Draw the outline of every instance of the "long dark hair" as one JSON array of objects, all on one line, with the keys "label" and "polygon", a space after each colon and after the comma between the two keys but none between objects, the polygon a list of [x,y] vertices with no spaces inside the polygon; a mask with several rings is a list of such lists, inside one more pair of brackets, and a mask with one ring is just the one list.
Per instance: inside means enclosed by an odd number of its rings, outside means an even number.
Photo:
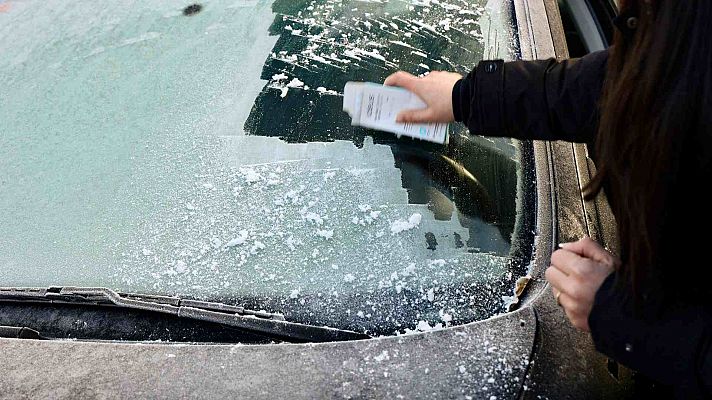
[{"label": "long dark hair", "polygon": [[[621,3],[621,12],[637,15],[637,26],[630,36],[618,31],[610,55],[604,92],[600,106],[601,117],[596,146],[598,172],[584,190],[585,197],[592,200],[603,188],[609,198],[618,226],[623,265],[621,275],[623,283],[628,284],[636,297],[648,283],[661,280],[661,271],[669,266],[661,265],[667,258],[666,242],[671,234],[680,235],[684,232],[670,233],[673,208],[678,205],[676,197],[688,192],[679,183],[682,176],[688,177],[709,169],[712,149],[712,26],[712,0],[628,0]],[[680,251],[694,251],[690,249],[676,249]]]}]

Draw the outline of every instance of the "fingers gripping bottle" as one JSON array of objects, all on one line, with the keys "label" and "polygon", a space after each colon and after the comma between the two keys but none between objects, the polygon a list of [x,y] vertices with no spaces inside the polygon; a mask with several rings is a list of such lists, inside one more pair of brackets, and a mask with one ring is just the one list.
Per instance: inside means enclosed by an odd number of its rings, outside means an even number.
[{"label": "fingers gripping bottle", "polygon": [[396,117],[400,111],[426,108],[427,106],[418,96],[403,88],[387,86],[369,82],[347,82],[344,91],[343,110],[352,117],[352,125],[385,131],[396,134],[398,137],[405,136],[441,144],[445,144],[448,139],[449,123],[396,123]]}]

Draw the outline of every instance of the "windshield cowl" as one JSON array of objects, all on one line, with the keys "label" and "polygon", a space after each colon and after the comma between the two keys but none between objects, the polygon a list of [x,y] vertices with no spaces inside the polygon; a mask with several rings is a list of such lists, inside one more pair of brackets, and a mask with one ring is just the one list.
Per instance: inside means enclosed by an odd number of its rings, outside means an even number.
[{"label": "windshield cowl", "polygon": [[286,321],[282,314],[251,310],[236,306],[221,303],[200,301],[167,296],[134,294],[122,294],[106,288],[52,287],[48,288],[0,288],[0,301],[29,302],[49,302],[55,304],[78,304],[105,305],[163,313],[199,321],[213,322],[280,339],[296,342],[321,342],[366,339],[371,336],[351,331],[309,325]]}]

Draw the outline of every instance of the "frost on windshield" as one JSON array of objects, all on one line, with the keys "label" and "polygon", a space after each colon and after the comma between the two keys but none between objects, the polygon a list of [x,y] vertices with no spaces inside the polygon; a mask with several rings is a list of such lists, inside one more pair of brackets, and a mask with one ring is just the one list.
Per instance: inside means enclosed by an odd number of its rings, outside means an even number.
[{"label": "frost on windshield", "polygon": [[16,2],[0,19],[0,79],[13,96],[0,97],[0,207],[0,231],[0,273],[6,286],[105,286],[119,291],[166,294],[227,302],[282,313],[290,320],[380,334],[420,331],[482,319],[503,311],[503,297],[510,294],[522,260],[512,258],[517,219],[518,152],[512,141],[469,136],[456,127],[446,149],[350,126],[348,116],[341,111],[341,92],[347,80],[379,82],[398,68],[418,74],[441,68],[465,73],[484,57],[514,57],[508,1],[218,0],[203,3],[202,11],[187,17],[173,0],[153,0],[132,4],[83,1],[80,7],[65,7],[62,2]]},{"label": "frost on windshield", "polygon": [[[509,259],[501,255],[463,251],[464,243],[470,241],[486,243],[498,237],[504,247],[506,242],[496,227],[480,222],[478,232],[465,229],[455,217],[446,221],[436,220],[427,205],[409,204],[407,191],[401,187],[401,176],[388,146],[373,144],[368,137],[360,150],[352,142],[289,144],[277,138],[243,136],[225,139],[223,152],[240,157],[224,157],[225,163],[194,176],[189,188],[192,197],[174,207],[169,216],[164,216],[160,227],[145,225],[144,241],[137,244],[118,274],[124,284],[133,287],[150,287],[153,292],[238,299],[255,307],[281,311],[291,319],[382,334],[418,329],[422,330],[487,317],[492,310],[501,308],[500,286],[508,281]],[[439,243],[435,249],[426,247],[426,233]],[[146,264],[155,266],[150,272],[143,268]]]},{"label": "frost on windshield", "polygon": [[[120,274],[126,284],[152,287],[152,291],[234,299],[247,306],[282,312],[291,320],[382,334],[427,330],[485,318],[503,310],[503,296],[508,295],[516,278],[510,253],[515,214],[517,155],[512,142],[469,137],[456,129],[448,149],[352,127],[341,109],[341,91],[347,80],[380,81],[399,67],[419,74],[434,69],[467,71],[486,54],[511,58],[511,45],[503,27],[496,28],[484,6],[466,2],[422,2],[302,1],[284,0],[273,3],[276,18],[269,31],[278,38],[261,71],[266,82],[245,124],[245,136],[222,137],[220,164],[213,163],[195,176],[189,190],[193,197],[174,207],[170,220],[160,224],[182,233],[179,237],[150,226]],[[160,267],[149,274],[131,267],[143,261]]]},{"label": "frost on windshield", "polygon": [[[347,139],[359,144],[363,141],[364,131],[351,128],[347,117],[341,110],[341,91],[348,80],[381,82],[398,68],[418,75],[434,70],[447,70],[466,74],[483,58],[514,58],[514,47],[511,23],[507,2],[501,1],[430,0],[354,1],[326,0],[276,0],[272,7],[277,15],[269,31],[279,38],[266,62],[261,77],[269,82],[258,98],[246,126],[247,131],[254,134],[282,137],[290,141],[304,141],[332,139]],[[390,136],[376,134],[377,140],[390,140]]]}]

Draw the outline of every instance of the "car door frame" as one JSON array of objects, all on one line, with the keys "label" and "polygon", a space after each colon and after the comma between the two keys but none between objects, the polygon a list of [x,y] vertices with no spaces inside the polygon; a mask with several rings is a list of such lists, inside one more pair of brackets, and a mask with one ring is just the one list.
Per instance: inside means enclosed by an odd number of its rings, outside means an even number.
[{"label": "car door frame", "polygon": [[[564,398],[575,394],[577,398],[624,398],[630,396],[633,389],[632,372],[595,351],[590,335],[574,329],[554,300],[550,288],[543,277],[556,243],[576,240],[587,235],[614,252],[618,252],[615,221],[605,196],[600,194],[594,201],[584,200],[581,191],[595,173],[595,165],[585,144],[561,142],[534,142],[538,191],[538,221],[543,221],[549,216],[552,222],[552,237],[548,254],[539,245],[532,271],[532,283],[524,303],[536,310],[538,326],[534,363],[526,385],[534,385],[539,389],[524,393],[522,398],[534,399],[542,393],[551,398]],[[515,5],[522,59],[568,58],[568,51],[557,0],[515,0]]]}]

